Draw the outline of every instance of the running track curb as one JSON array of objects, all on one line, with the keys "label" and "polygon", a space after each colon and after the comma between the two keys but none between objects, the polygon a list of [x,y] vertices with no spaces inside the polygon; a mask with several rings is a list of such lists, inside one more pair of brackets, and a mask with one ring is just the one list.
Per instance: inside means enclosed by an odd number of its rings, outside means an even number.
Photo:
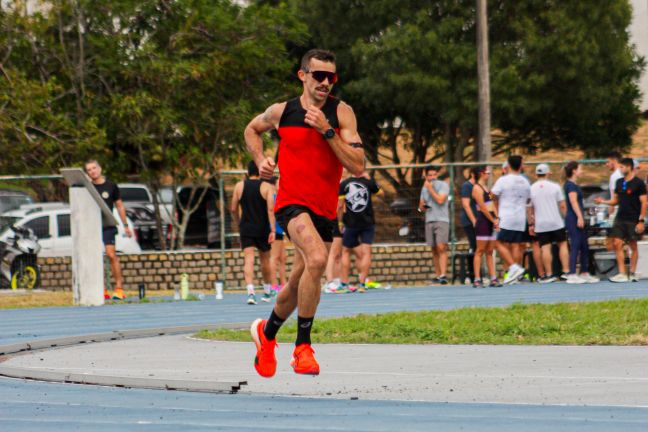
[{"label": "running track curb", "polygon": [[[247,381],[210,381],[176,380],[153,378],[142,378],[118,376],[110,376],[72,373],[3,366],[0,364],[0,376],[13,378],[54,382],[150,389],[177,390],[196,392],[223,393],[221,392],[236,393]],[[231,329],[237,329],[246,328],[250,323],[226,323],[140,329],[117,331],[84,335],[45,339],[6,345],[0,345],[0,363],[11,356],[31,351],[70,346],[88,343],[104,342],[190,333],[202,330]]]}]

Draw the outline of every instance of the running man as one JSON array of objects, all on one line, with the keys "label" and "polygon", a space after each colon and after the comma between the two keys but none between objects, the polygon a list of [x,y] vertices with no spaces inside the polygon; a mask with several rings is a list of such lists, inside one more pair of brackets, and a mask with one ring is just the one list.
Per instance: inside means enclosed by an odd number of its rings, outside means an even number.
[{"label": "running man", "polygon": [[[372,196],[378,195],[382,192],[375,180],[370,178],[368,173],[364,172],[359,175],[355,175],[343,181],[340,185],[339,194],[344,200],[345,205],[343,218],[344,228],[342,244],[343,244],[342,259],[342,281],[341,290],[365,292],[371,265],[371,249],[375,235],[375,222],[372,201]],[[351,252],[356,254],[356,264],[359,274],[359,287],[350,287],[349,282],[349,275],[351,268]]]},{"label": "running man", "polygon": [[[261,181],[259,177],[259,171],[254,161],[249,161],[247,169],[247,179],[238,182],[235,186],[230,209],[233,215],[235,224],[238,220],[241,247],[244,253],[244,273],[247,295],[247,304],[253,305],[257,304],[255,291],[254,276],[255,249],[259,251],[259,258],[263,281],[263,293],[262,301],[269,302],[272,297],[271,289],[272,285],[272,278],[270,258],[271,254],[271,245],[275,240],[274,193],[274,188],[271,183]],[[241,211],[239,216],[239,205]]]},{"label": "running man", "polygon": [[432,283],[448,284],[447,274],[448,258],[449,224],[449,215],[448,196],[450,191],[448,183],[438,180],[439,168],[434,166],[430,166],[425,169],[425,180],[421,190],[419,206],[418,208],[419,212],[425,211],[425,229],[426,243],[433,248],[433,255],[434,269],[437,275],[432,279]]},{"label": "running man", "polygon": [[[634,161],[630,158],[623,158],[620,162],[620,169],[623,177],[617,180],[611,200],[604,200],[600,198],[595,199],[596,204],[604,204],[612,206],[618,206],[618,210],[610,236],[613,239],[619,273],[609,279],[613,282],[639,281],[636,274],[638,259],[638,247],[637,242],[641,239],[645,229],[646,212],[648,205],[646,184],[634,175]],[[624,242],[630,246],[630,278],[626,272],[624,250]]]},{"label": "running man", "polygon": [[364,150],[357,130],[355,114],[349,105],[329,95],[337,79],[335,55],[328,51],[315,49],[309,51],[303,56],[298,76],[303,84],[303,91],[300,97],[272,105],[249,123],[245,130],[245,139],[247,147],[258,167],[262,178],[271,178],[275,169],[275,159],[264,155],[262,134],[276,128],[280,137],[278,163],[281,179],[275,210],[277,220],[294,244],[296,251],[292,269],[286,285],[279,294],[269,320],[258,319],[252,324],[251,333],[256,346],[255,369],[262,377],[272,377],[276,371],[276,334],[287,318],[297,309],[298,315],[297,336],[291,364],[297,374],[318,375],[320,370],[311,345],[311,331],[320,297],[320,282],[325,269],[335,221],[338,202],[338,192],[343,166],[352,174],[360,174],[364,169]]},{"label": "running man", "polygon": [[563,274],[569,274],[569,252],[564,220],[567,210],[564,194],[560,185],[547,179],[550,169],[547,164],[541,163],[536,168],[537,181],[530,188],[531,205],[529,209],[529,226],[530,234],[536,236],[540,246],[543,267],[546,274],[538,279],[538,283],[550,283],[560,279],[561,275],[551,274],[553,267],[552,244],[556,243],[559,250],[559,256]]},{"label": "running man", "polygon": [[522,156],[513,155],[508,158],[508,173],[498,179],[492,189],[496,209],[498,216],[495,227],[499,232],[497,236],[496,248],[504,262],[508,267],[508,273],[503,284],[509,284],[514,282],[526,272],[521,265],[525,243],[528,241],[526,233],[526,208],[529,202],[530,194],[530,184],[521,174],[522,166]]},{"label": "running man", "polygon": [[[124,226],[126,235],[131,238],[133,233],[131,228],[128,225],[125,209],[120,193],[119,187],[102,175],[102,168],[96,160],[91,160],[85,163],[85,171],[90,178],[95,188],[106,204],[111,211],[116,207],[120,218]],[[103,227],[102,237],[105,248],[105,254],[109,258],[111,269],[111,273],[115,280],[115,288],[112,298],[116,300],[122,300],[126,297],[123,290],[123,279],[119,259],[116,253],[115,241],[118,230],[116,226]],[[104,299],[110,299],[111,297],[108,291],[104,290]]]}]

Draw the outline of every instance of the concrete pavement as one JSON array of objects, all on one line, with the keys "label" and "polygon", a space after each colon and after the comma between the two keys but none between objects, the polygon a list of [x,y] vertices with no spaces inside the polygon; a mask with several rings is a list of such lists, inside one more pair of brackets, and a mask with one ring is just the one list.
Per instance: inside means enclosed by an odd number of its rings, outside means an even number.
[{"label": "concrete pavement", "polygon": [[279,365],[277,374],[272,380],[258,377],[252,366],[255,350],[252,343],[221,342],[196,339],[183,335],[90,344],[31,353],[15,357],[2,364],[7,366],[61,372],[175,380],[248,382],[240,391],[245,393],[347,399],[354,397],[362,399],[474,403],[631,406],[648,406],[648,347],[492,346],[315,344],[316,354],[323,372],[317,377],[296,376],[289,365],[293,345],[281,344],[277,350]]}]

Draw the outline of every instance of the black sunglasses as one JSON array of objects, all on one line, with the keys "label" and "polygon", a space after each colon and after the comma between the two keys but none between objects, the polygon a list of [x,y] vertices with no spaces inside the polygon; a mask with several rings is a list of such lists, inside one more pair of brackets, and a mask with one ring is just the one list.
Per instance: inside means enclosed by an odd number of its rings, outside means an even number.
[{"label": "black sunglasses", "polygon": [[305,71],[306,73],[310,73],[316,81],[320,83],[327,79],[330,84],[334,84],[338,81],[338,77],[337,73],[333,72],[325,71]]}]

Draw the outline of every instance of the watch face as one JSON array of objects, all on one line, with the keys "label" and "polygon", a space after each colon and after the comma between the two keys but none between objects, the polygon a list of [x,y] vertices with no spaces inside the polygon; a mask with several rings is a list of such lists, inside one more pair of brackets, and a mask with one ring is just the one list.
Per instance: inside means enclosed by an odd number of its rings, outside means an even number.
[{"label": "watch face", "polygon": [[324,136],[328,139],[332,138],[335,134],[335,133],[334,129],[329,129],[325,132]]}]

